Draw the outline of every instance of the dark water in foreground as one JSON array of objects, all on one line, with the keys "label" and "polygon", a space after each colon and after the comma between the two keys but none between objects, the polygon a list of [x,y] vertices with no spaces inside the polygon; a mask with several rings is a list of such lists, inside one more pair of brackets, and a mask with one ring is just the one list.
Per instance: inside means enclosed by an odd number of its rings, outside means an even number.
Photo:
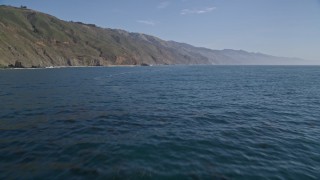
[{"label": "dark water in foreground", "polygon": [[77,68],[22,70],[0,70],[0,179],[29,178],[56,178],[147,179],[303,179],[320,179],[320,67],[250,66],[174,66],[170,67],[124,67],[102,68]]}]

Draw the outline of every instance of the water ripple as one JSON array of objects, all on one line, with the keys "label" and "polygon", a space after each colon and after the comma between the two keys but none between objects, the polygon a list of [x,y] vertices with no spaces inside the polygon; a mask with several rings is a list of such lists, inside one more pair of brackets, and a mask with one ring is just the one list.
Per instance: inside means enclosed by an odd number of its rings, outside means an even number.
[{"label": "water ripple", "polygon": [[4,70],[0,72],[0,108],[0,179],[15,179],[23,177],[29,179],[65,179],[69,178],[106,179],[320,179],[319,129],[320,109],[320,92],[319,67],[284,67],[244,66],[240,67],[226,66],[174,66],[172,67],[137,67],[61,69],[32,71]]}]

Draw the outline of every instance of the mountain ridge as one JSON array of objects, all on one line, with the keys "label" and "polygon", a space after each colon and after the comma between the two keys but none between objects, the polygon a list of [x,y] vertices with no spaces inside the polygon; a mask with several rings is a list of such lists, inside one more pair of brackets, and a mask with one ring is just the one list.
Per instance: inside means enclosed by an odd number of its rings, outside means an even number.
[{"label": "mountain ridge", "polygon": [[0,66],[4,67],[19,62],[26,67],[65,66],[97,66],[120,65],[162,64],[195,64],[242,65],[279,64],[297,64],[301,63],[299,59],[277,57],[263,54],[251,53],[241,50],[212,50],[207,48],[197,47],[184,43],[180,43],[173,41],[166,41],[154,36],[141,33],[134,33],[119,29],[102,28],[92,24],[88,24],[80,22],[64,21],[47,14],[22,7],[21,8],[1,5],[0,10]]}]

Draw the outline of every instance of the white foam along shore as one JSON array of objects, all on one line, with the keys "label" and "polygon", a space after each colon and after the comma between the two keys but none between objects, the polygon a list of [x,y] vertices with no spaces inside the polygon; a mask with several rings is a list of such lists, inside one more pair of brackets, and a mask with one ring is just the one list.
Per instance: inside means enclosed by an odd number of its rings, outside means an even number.
[{"label": "white foam along shore", "polygon": [[34,68],[30,67],[20,68],[0,68],[1,69],[13,69],[17,70],[22,69],[51,69],[68,68],[95,68],[112,67],[140,67],[140,65],[108,65],[106,66],[52,66],[40,67]]},{"label": "white foam along shore", "polygon": [[[141,65],[107,65],[105,66],[52,66],[44,67],[44,69],[60,68],[86,68],[90,67],[95,68],[112,67],[138,67]],[[36,69],[38,68],[33,68]]]},{"label": "white foam along shore", "polygon": [[[51,66],[45,67],[42,69],[46,69],[59,68],[80,68],[95,67],[136,67],[141,65],[107,65],[105,66]],[[38,68],[34,68],[32,69],[36,69]]]}]

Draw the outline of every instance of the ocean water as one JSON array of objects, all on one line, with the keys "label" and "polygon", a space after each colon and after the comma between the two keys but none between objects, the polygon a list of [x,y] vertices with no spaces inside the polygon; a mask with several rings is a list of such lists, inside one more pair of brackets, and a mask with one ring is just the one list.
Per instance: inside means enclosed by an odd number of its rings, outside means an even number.
[{"label": "ocean water", "polygon": [[157,67],[123,67],[75,68],[20,70],[0,70],[0,179],[150,179],[316,179],[320,179],[320,66],[161,66]]}]

